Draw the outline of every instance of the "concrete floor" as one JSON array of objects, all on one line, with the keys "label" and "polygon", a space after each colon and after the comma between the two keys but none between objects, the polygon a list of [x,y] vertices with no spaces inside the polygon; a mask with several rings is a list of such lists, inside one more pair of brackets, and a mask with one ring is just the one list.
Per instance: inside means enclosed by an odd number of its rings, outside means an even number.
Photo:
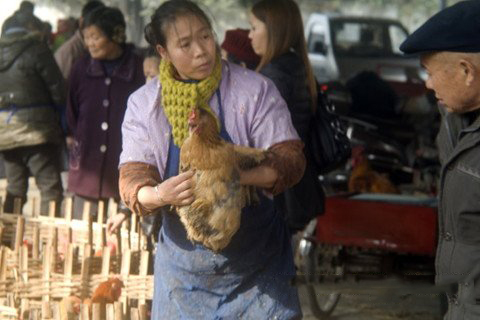
[{"label": "concrete floor", "polygon": [[[339,302],[335,310],[329,319],[336,320],[398,320],[402,319],[411,320],[433,320],[442,319],[440,303],[440,293],[431,284],[425,283],[406,282],[395,279],[386,279],[384,280],[375,280],[349,285],[348,283],[340,285],[342,294]],[[307,292],[304,285],[299,287],[300,298],[304,315],[304,320],[313,320],[317,319],[312,315],[307,299]],[[334,291],[338,286],[336,285],[317,285],[318,291],[325,293]]]}]

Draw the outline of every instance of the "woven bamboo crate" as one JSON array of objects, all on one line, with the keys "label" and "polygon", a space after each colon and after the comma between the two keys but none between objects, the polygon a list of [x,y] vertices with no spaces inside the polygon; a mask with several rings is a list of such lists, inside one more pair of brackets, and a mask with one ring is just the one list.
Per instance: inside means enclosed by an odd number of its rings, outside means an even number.
[{"label": "woven bamboo crate", "polygon": [[[124,226],[116,238],[117,254],[112,255],[106,241],[105,226],[101,215],[95,224],[90,217],[87,221],[71,220],[71,200],[67,199],[65,218],[54,218],[52,213],[47,217],[34,215],[25,217],[17,214],[0,213],[0,238],[2,243],[9,245],[0,247],[0,307],[0,319],[10,319],[15,308],[19,320],[25,314],[29,314],[29,318],[56,319],[58,314],[58,300],[73,295],[84,299],[90,296],[100,283],[114,277],[121,279],[125,286],[120,297],[122,317],[119,317],[118,307],[108,306],[107,311],[108,319],[144,319],[145,302],[153,297],[153,276],[151,272],[152,253],[146,250],[146,237],[140,232],[134,215],[130,227]],[[87,313],[82,312],[82,319],[89,319]],[[93,255],[101,249],[100,257]],[[132,302],[138,308],[131,307]],[[103,204],[99,203],[100,209]],[[56,211],[51,209],[51,213]]]}]

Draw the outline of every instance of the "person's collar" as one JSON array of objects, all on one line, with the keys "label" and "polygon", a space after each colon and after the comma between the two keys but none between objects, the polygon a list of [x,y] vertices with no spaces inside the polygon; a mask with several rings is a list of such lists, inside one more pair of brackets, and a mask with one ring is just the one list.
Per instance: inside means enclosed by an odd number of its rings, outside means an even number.
[{"label": "person's collar", "polygon": [[471,124],[466,128],[461,131],[464,133],[473,132],[479,130],[480,130],[480,110],[475,110],[469,115],[468,115],[471,120]]}]

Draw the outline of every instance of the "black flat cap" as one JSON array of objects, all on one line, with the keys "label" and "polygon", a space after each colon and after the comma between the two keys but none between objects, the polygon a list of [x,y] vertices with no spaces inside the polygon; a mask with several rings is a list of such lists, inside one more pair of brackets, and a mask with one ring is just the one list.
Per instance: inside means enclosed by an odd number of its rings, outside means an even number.
[{"label": "black flat cap", "polygon": [[436,51],[465,52],[480,52],[480,0],[469,0],[460,2],[439,12],[433,16],[408,37],[400,46],[400,50],[407,54],[412,54]]}]

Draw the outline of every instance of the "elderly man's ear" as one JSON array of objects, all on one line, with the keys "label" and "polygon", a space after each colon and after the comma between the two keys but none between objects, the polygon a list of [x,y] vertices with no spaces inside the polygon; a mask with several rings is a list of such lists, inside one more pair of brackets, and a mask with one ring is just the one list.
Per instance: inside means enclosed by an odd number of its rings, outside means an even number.
[{"label": "elderly man's ear", "polygon": [[475,64],[468,60],[464,59],[460,59],[459,61],[459,65],[464,75],[465,83],[468,86],[470,86],[477,80],[480,75],[480,66]]}]

